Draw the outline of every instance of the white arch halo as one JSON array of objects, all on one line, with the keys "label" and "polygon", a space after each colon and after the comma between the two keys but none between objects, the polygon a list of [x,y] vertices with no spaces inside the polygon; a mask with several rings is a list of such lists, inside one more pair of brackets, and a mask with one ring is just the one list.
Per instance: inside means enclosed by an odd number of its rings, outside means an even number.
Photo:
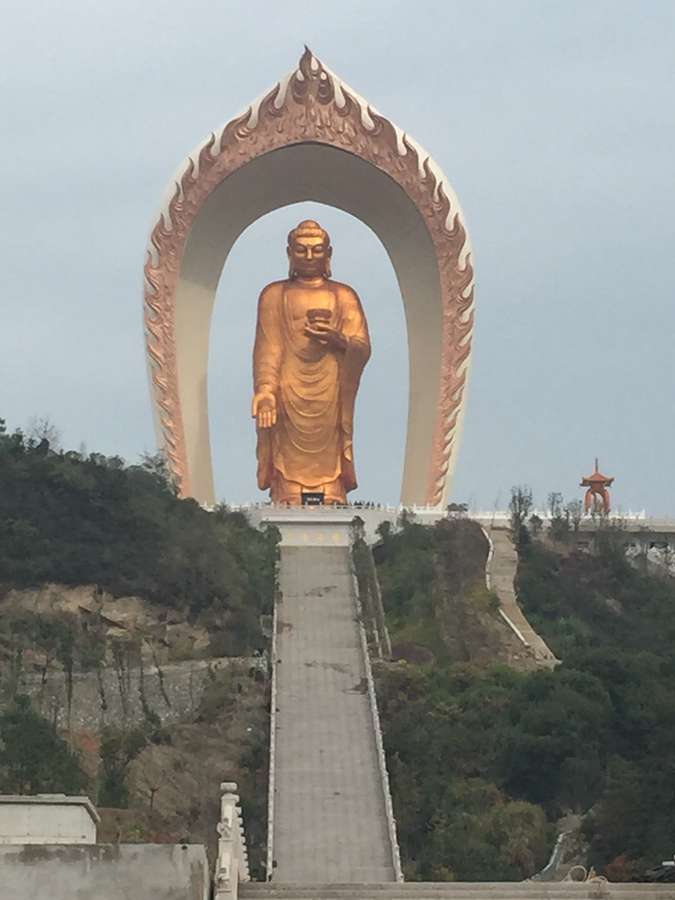
[{"label": "white arch halo", "polygon": [[145,316],[147,348],[157,429],[182,494],[206,503],[214,502],[207,399],[208,346],[212,312],[219,277],[231,247],[249,224],[269,212],[296,202],[314,201],[341,209],[361,220],[380,238],[394,266],[404,303],[407,325],[410,369],[408,423],[401,500],[405,504],[442,505],[448,496],[464,410],[473,323],[473,274],[469,242],[459,205],[441,172],[418,145],[379,114],[306,50],[297,68],[241,116],[210,137],[185,162],[168,203],[153,230],[146,267]]}]

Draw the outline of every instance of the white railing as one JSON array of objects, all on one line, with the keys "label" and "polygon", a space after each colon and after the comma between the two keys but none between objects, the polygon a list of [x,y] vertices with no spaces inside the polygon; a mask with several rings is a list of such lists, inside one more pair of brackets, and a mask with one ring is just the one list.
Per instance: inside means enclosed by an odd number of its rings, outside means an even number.
[{"label": "white railing", "polygon": [[[607,518],[594,516],[590,514],[584,514],[581,519],[582,523],[600,522],[605,523],[638,522],[657,525],[675,525],[675,519],[658,519],[648,517],[645,510],[636,512],[630,511],[626,512],[618,511],[613,511]],[[477,509],[467,511],[466,517],[481,522],[510,525],[511,519],[511,514],[509,510],[483,510]],[[548,525],[554,518],[549,510],[533,509],[528,513],[528,517],[533,516],[538,517],[544,525]]]},{"label": "white railing", "polygon": [[555,844],[545,867],[530,877],[529,881],[547,881],[552,880],[556,870],[562,859],[563,851],[566,838],[570,832],[561,832],[557,837]]},{"label": "white railing", "polygon": [[[445,508],[433,505],[416,505],[406,506],[398,504],[387,504],[372,502],[363,502],[356,501],[346,504],[295,505],[279,504],[268,502],[252,502],[240,504],[226,504],[231,511],[246,513],[253,510],[264,512],[277,512],[301,515],[314,514],[322,515],[337,511],[346,511],[358,515],[360,511],[378,511],[395,514],[400,514],[405,511],[415,514],[420,513],[428,513],[445,514]],[[208,511],[214,510],[212,506],[204,506]]]},{"label": "white railing", "polygon": [[491,592],[492,588],[491,568],[494,555],[494,545],[490,535],[485,528],[481,526],[481,530],[488,543],[488,554],[485,567],[485,577],[487,590]]},{"label": "white railing", "polygon": [[[307,523],[349,521],[357,515],[364,521],[366,538],[369,544],[377,541],[377,528],[384,520],[395,524],[403,512],[412,513],[417,524],[432,525],[444,518],[467,518],[493,528],[506,529],[511,527],[511,515],[508,510],[460,509],[449,510],[441,507],[427,506],[407,506],[372,503],[361,504],[357,503],[340,506],[289,506],[267,503],[255,503],[232,505],[231,509],[245,514],[252,525],[257,526],[264,522],[283,524],[292,522]],[[578,531],[587,533],[603,525],[612,525],[623,529],[629,533],[647,531],[675,534],[675,517],[649,517],[645,510],[637,511],[616,509],[606,518],[589,515],[583,515],[578,525]],[[533,509],[530,514],[539,517],[544,529],[548,529],[552,521],[550,510]]]},{"label": "white railing", "polygon": [[384,613],[384,607],[381,592],[374,561],[371,554],[369,564],[372,568],[373,580],[373,585],[375,592],[374,602],[375,606],[376,627],[380,638],[380,643],[384,648],[384,654],[387,659],[391,659],[392,655],[392,647],[391,640]]},{"label": "white railing", "polygon": [[214,900],[237,900],[239,882],[246,882],[250,880],[245,834],[236,783],[232,782],[221,783],[221,815],[217,829],[219,837],[218,842],[218,852],[214,876]]},{"label": "white railing", "polygon": [[[237,504],[228,504],[229,509],[240,512],[259,511],[263,513],[281,513],[300,516],[311,514],[325,515],[337,511],[352,512],[355,516],[361,512],[378,512],[396,515],[407,512],[417,515],[433,514],[444,517],[448,511],[446,507],[435,505],[408,505],[372,502],[361,502],[357,500],[346,504],[307,506],[292,506],[267,502],[252,502]],[[610,513],[609,521],[643,521],[657,525],[675,525],[675,517],[670,516],[654,517],[648,516],[645,509],[635,511],[616,508]],[[451,511],[449,515],[461,515],[482,521],[487,520],[498,522],[510,522],[511,514],[508,509],[483,509],[473,507],[463,511],[457,510]],[[536,515],[545,522],[549,521],[553,518],[549,509],[532,508],[530,515]],[[592,521],[594,517],[590,514],[584,514],[582,521]],[[210,511],[213,506],[204,506]]]},{"label": "white railing", "polygon": [[389,840],[391,849],[392,865],[396,882],[403,882],[404,878],[401,864],[396,825],[386,762],[381,726],[378,709],[374,681],[363,620],[363,612],[358,593],[358,583],[353,565],[350,557],[350,563],[354,601],[356,608],[362,654],[365,669],[368,697],[383,795]]},{"label": "white railing", "polygon": [[274,834],[275,812],[275,772],[276,750],[277,687],[277,641],[279,589],[279,575],[280,565],[277,560],[275,571],[275,591],[273,617],[273,625],[271,651],[270,721],[269,752],[268,789],[267,853],[266,858],[266,878],[268,882],[272,880],[274,864]]}]

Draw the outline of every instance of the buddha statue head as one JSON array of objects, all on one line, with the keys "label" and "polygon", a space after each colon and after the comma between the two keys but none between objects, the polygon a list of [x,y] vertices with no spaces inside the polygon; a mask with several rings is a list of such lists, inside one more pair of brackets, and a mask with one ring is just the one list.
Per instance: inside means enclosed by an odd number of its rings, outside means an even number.
[{"label": "buddha statue head", "polygon": [[307,279],[320,278],[329,278],[331,274],[330,265],[332,249],[328,232],[313,220],[304,220],[289,233],[287,251],[289,262],[289,278],[292,280],[299,277]]}]

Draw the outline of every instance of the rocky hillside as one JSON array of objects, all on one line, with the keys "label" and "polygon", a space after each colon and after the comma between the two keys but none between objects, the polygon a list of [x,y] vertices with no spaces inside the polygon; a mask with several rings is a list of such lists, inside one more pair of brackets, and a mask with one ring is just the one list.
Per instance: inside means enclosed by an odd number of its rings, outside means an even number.
[{"label": "rocky hillside", "polygon": [[53,451],[46,441],[28,441],[20,433],[8,434],[0,423],[0,792],[85,791],[101,806],[103,840],[194,840],[214,846],[221,780],[240,782],[255,867],[261,863],[265,840],[268,719],[267,645],[273,605],[277,533],[253,530],[243,516],[221,508],[209,513],[190,500],[179,500],[160,457],[130,467],[118,458]]}]

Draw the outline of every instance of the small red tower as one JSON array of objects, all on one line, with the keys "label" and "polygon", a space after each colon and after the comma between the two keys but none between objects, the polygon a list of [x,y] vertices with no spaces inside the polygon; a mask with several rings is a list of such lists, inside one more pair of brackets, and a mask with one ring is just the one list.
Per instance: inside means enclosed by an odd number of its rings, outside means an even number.
[{"label": "small red tower", "polygon": [[582,479],[580,486],[588,488],[585,495],[584,502],[584,508],[586,513],[592,513],[605,515],[609,514],[611,508],[608,488],[612,485],[614,478],[605,476],[599,470],[597,457],[595,460],[595,470],[591,475]]}]

